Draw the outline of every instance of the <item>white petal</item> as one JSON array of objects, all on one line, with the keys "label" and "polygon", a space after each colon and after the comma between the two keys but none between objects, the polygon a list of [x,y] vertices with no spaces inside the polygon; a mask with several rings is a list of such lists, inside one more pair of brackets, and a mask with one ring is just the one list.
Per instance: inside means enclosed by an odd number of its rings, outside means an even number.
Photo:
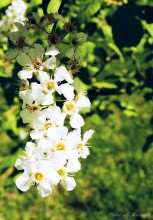
[{"label": "white petal", "polygon": [[40,84],[36,83],[31,83],[31,88],[32,90],[31,95],[33,99],[38,105],[41,104],[43,93],[42,95],[42,90],[43,88]]},{"label": "white petal", "polygon": [[27,142],[25,148],[26,151],[28,155],[29,155],[33,154],[36,148],[34,143],[32,142]]},{"label": "white petal", "polygon": [[83,137],[83,142],[86,143],[92,136],[94,132],[95,131],[91,129],[87,131],[86,131]]},{"label": "white petal", "polygon": [[70,83],[74,82],[73,81],[73,80],[70,74],[65,67],[61,66],[57,68],[56,68],[54,76],[56,77],[54,78],[56,82],[60,82],[64,80],[65,80]]},{"label": "white petal", "polygon": [[53,169],[50,169],[50,171],[46,173],[46,178],[49,183],[50,184],[52,185],[50,186],[54,186],[58,184],[60,180],[59,178],[59,174]]},{"label": "white petal", "polygon": [[77,113],[75,113],[71,116],[70,120],[70,124],[72,128],[79,128],[83,126],[84,125],[84,121],[82,116]]},{"label": "white petal", "polygon": [[89,108],[90,108],[91,103],[90,103],[89,99],[85,96],[84,95],[80,95],[80,96],[77,102],[76,103],[76,107],[80,109]]},{"label": "white petal", "polygon": [[66,115],[65,113],[61,113],[55,122],[58,126],[63,126],[64,124],[64,122]]},{"label": "white petal", "polygon": [[41,139],[38,141],[37,150],[38,148],[40,152],[41,151],[45,150],[46,152],[46,149],[51,149],[52,148],[52,144],[51,141],[50,141],[47,139]]},{"label": "white petal", "polygon": [[74,131],[69,133],[66,138],[66,142],[69,147],[70,145],[70,149],[75,149],[76,145],[77,147],[81,141],[81,135],[79,131],[78,130],[74,130]]},{"label": "white petal", "polygon": [[77,172],[81,169],[81,165],[79,161],[78,162],[78,158],[76,158],[76,156],[79,157],[79,155],[76,151],[76,154],[73,150],[72,153],[75,155],[70,155],[68,159],[67,167],[67,171],[69,172],[73,172],[71,173],[76,172]]},{"label": "white petal", "polygon": [[32,70],[21,70],[20,72],[19,70],[18,77],[23,80],[27,79],[31,79],[33,75],[33,74]]},{"label": "white petal", "polygon": [[44,63],[45,67],[48,69],[55,69],[56,67],[56,57],[50,57],[52,58],[48,58]]},{"label": "white petal", "polygon": [[66,177],[63,183],[62,184],[64,188],[68,191],[69,191],[73,190],[76,186],[76,183],[73,177]]},{"label": "white petal", "polygon": [[80,156],[80,157],[84,158],[85,160],[90,153],[89,148],[84,146],[83,149],[82,151],[81,149]]},{"label": "white petal", "polygon": [[32,130],[30,134],[31,138],[35,140],[37,140],[43,138],[43,137],[46,132],[45,130],[39,130],[41,131],[33,130]]},{"label": "white petal", "polygon": [[44,128],[44,124],[46,120],[45,119],[44,115],[41,111],[37,110],[35,110],[32,115],[31,118],[30,122],[30,126],[34,129],[38,129],[39,130]]},{"label": "white petal", "polygon": [[56,151],[50,161],[52,165],[52,167],[53,167],[57,170],[64,166],[66,164],[67,160],[67,155],[65,151],[61,150],[57,151]]},{"label": "white petal", "polygon": [[19,189],[24,192],[30,189],[31,183],[31,178],[28,177],[28,175],[26,176],[27,175],[23,175],[19,176],[16,180],[16,184],[18,188]]},{"label": "white petal", "polygon": [[51,127],[47,130],[47,134],[48,138],[50,138],[52,140],[58,141],[62,139],[63,140],[67,139],[66,138],[66,136],[68,132],[68,128],[63,126],[61,127],[57,127],[53,126]]},{"label": "white petal", "polygon": [[31,114],[28,109],[25,109],[20,111],[20,115],[22,119],[23,123],[29,123],[30,118]]},{"label": "white petal", "polygon": [[42,83],[49,80],[50,78],[50,77],[48,73],[43,71],[39,71],[38,76],[39,81]]},{"label": "white petal", "polygon": [[53,45],[49,47],[45,54],[46,55],[56,56],[56,55],[60,53],[60,51]]},{"label": "white petal", "polygon": [[19,94],[20,98],[23,100],[23,104],[26,105],[26,104],[31,105],[33,103],[33,99],[31,95],[31,90],[22,90],[24,91],[20,91]]},{"label": "white petal", "polygon": [[52,93],[47,93],[49,94],[42,95],[40,102],[42,105],[49,105],[53,103],[54,103],[54,99]]},{"label": "white petal", "polygon": [[51,106],[47,108],[48,109],[43,110],[43,112],[46,116],[46,118],[48,118],[52,121],[56,122],[56,121],[60,115],[61,113],[61,111],[59,107],[57,106]]},{"label": "white petal", "polygon": [[46,197],[50,195],[52,193],[52,189],[50,185],[50,184],[45,181],[43,181],[39,184],[38,184],[37,188],[39,193],[42,197]]},{"label": "white petal", "polygon": [[66,84],[63,84],[59,86],[58,85],[57,91],[60,95],[63,94],[63,95],[66,99],[70,101],[71,100],[74,98],[74,87],[68,84],[69,83],[64,83]]},{"label": "white petal", "polygon": [[23,163],[23,159],[22,161],[19,157],[16,161],[15,165],[16,169],[21,170],[23,169],[22,165]]}]

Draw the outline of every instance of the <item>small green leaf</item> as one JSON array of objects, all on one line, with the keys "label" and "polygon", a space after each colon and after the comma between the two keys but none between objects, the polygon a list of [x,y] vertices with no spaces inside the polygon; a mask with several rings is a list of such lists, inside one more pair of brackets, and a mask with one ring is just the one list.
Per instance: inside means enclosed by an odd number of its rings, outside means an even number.
[{"label": "small green leaf", "polygon": [[80,80],[80,78],[76,77],[74,80],[73,84],[72,84],[75,89],[77,92],[84,91],[85,90],[86,91],[88,87],[87,85]]},{"label": "small green leaf", "polygon": [[17,57],[16,59],[19,64],[24,67],[28,64],[32,63],[31,62],[31,59],[30,58],[27,54],[23,53],[20,53]]},{"label": "small green leaf", "polygon": [[99,89],[105,88],[112,89],[118,88],[117,87],[117,85],[111,83],[103,82],[97,82],[93,83],[93,86],[98,88]]},{"label": "small green leaf", "polygon": [[47,12],[48,14],[58,12],[60,6],[62,2],[62,0],[51,0],[47,8]]},{"label": "small green leaf", "polygon": [[23,152],[20,148],[15,154],[7,156],[1,161],[0,162],[0,170],[6,169],[7,168],[11,166],[14,166],[15,162],[18,157],[22,152]]},{"label": "small green leaf", "polygon": [[18,51],[14,49],[12,49],[8,50],[5,54],[7,59],[13,59],[17,56],[18,52]]}]

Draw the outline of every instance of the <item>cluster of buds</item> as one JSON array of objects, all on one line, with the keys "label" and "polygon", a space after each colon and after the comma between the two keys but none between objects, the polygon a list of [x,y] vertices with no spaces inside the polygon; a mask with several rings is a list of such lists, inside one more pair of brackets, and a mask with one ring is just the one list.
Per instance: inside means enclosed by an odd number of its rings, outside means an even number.
[{"label": "cluster of buds", "polygon": [[2,37],[7,36],[8,36],[8,33],[11,33],[9,32],[15,29],[14,22],[16,22],[20,20],[21,20],[21,21],[25,19],[25,13],[27,9],[27,7],[24,1],[20,0],[13,0],[11,5],[6,9],[5,14],[0,21],[0,35],[2,35]]},{"label": "cluster of buds", "polygon": [[[75,67],[78,67],[80,57],[79,52],[79,46],[85,42],[85,33],[76,33],[76,28],[65,20],[62,16],[57,13],[47,15],[42,22],[37,14],[33,12],[33,17],[24,25],[18,22],[14,23],[19,30],[10,34],[10,39],[16,48],[7,52],[6,56],[9,58],[16,58],[17,62],[22,66],[22,70],[18,74],[20,81],[19,97],[22,99],[22,109],[20,113],[23,123],[28,125],[31,129],[30,136],[31,141],[27,142],[25,148],[24,154],[16,160],[15,167],[19,170],[23,170],[23,173],[16,180],[16,184],[19,189],[24,192],[28,190],[33,186],[37,187],[39,194],[43,197],[49,196],[52,192],[53,188],[59,184],[63,186],[68,191],[73,190],[76,185],[73,175],[81,169],[80,158],[87,158],[90,152],[88,142],[94,132],[91,128],[82,135],[82,127],[85,121],[80,113],[83,109],[89,109],[91,104],[89,100],[85,95],[83,91],[78,90],[75,86],[75,79],[73,75]],[[63,22],[64,36],[69,35],[70,42],[67,52],[69,58],[68,62],[69,70],[65,65],[61,63],[58,57],[61,53],[59,49],[63,39],[54,31],[54,24],[59,21]],[[32,28],[34,30],[44,31],[47,44],[34,43],[30,46],[28,34]],[[51,25],[53,25],[53,29],[49,31]]]}]

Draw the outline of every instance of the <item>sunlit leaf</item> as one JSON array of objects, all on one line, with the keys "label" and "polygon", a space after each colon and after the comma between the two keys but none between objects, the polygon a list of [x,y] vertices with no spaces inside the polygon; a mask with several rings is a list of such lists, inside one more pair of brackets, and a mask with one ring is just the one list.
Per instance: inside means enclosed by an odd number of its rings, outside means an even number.
[{"label": "sunlit leaf", "polygon": [[51,0],[47,8],[47,13],[50,13],[48,14],[58,12],[59,8],[61,4],[62,0]]}]

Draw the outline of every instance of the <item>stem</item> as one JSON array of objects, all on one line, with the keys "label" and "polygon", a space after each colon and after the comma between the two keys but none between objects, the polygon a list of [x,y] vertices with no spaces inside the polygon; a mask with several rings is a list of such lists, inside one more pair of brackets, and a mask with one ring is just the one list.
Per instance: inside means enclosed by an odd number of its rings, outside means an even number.
[{"label": "stem", "polygon": [[36,24],[37,26],[46,33],[49,34],[49,32],[48,32],[37,23]]}]

